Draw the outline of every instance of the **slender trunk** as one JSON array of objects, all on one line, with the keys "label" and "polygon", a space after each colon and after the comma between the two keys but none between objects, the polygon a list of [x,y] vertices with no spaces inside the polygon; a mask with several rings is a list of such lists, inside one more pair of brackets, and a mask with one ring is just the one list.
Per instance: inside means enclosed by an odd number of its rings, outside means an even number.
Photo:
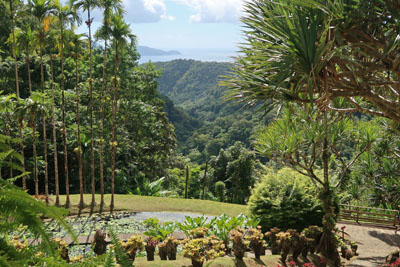
[{"label": "slender trunk", "polygon": [[119,58],[118,51],[118,43],[116,42],[115,66],[114,69],[114,91],[112,109],[112,169],[111,190],[111,199],[110,210],[112,214],[114,207],[114,195],[115,177],[115,173],[116,165],[115,167],[116,149],[117,145],[116,138],[116,121],[117,105],[118,83],[117,79],[118,71]]},{"label": "slender trunk", "polygon": [[204,201],[205,197],[205,190],[207,179],[208,162],[208,161],[207,159],[203,178],[203,183],[202,194],[201,199],[203,199]]},{"label": "slender trunk", "polygon": [[[10,156],[9,162],[10,166],[9,171],[9,178],[12,178],[13,176],[12,160],[12,159]],[[11,138],[11,134],[10,127],[7,127],[7,134],[9,138]],[[7,123],[6,124],[7,126]]]},{"label": "slender trunk", "polygon": [[[47,148],[47,144],[46,123],[46,113],[44,110],[42,113],[43,134],[43,141],[44,157],[45,177],[45,198],[47,205],[48,203],[48,169]],[[43,56],[43,41],[44,35],[43,32],[41,37],[40,44],[40,60],[41,80],[41,87],[43,95],[43,103],[45,102],[45,98],[44,97],[45,93],[44,86],[44,77]]]},{"label": "slender trunk", "polygon": [[104,156],[104,116],[105,94],[105,76],[106,72],[107,50],[107,39],[105,39],[104,50],[103,64],[102,83],[101,95],[100,112],[100,186],[101,200],[100,204],[101,210],[104,205],[104,162],[103,164]]},{"label": "slender trunk", "polygon": [[17,62],[16,49],[15,33],[14,16],[13,4],[12,1],[14,0],[9,0],[10,10],[11,25],[12,37],[13,42],[12,43],[12,52],[14,60],[15,73],[16,85],[16,94],[18,99],[20,98],[19,83],[18,64]]},{"label": "slender trunk", "polygon": [[28,76],[28,83],[30,95],[32,98],[32,88],[30,68],[30,59],[29,54],[26,59],[27,68]]},{"label": "slender trunk", "polygon": [[[65,87],[64,66],[64,38],[63,29],[61,29],[61,79],[62,101],[62,116],[63,132],[62,130],[63,136],[64,158],[64,167],[65,179],[66,183],[68,180],[68,187],[69,187],[69,176],[68,159],[67,138],[67,132],[65,118]],[[68,205],[69,203],[69,194],[68,195]],[[64,22],[62,22],[62,25],[64,25]],[[69,192],[69,188],[68,188],[68,192]]]},{"label": "slender trunk", "polygon": [[[31,114],[32,123],[31,127],[33,124],[32,131],[33,152],[34,164],[34,170],[33,170],[35,185],[37,180],[38,182],[37,171],[37,161],[36,142],[36,133],[35,120],[35,116],[33,112]],[[28,82],[30,96],[32,99],[32,86],[31,77],[30,62],[30,58],[28,52],[27,54],[26,62],[27,66]],[[38,190],[37,192],[35,187],[35,196],[38,197]],[[24,179],[23,181],[24,183],[25,178],[22,179]]]},{"label": "slender trunk", "polygon": [[39,194],[38,181],[38,169],[37,154],[36,141],[36,126],[35,117],[36,117],[34,112],[31,112],[31,121],[32,119],[31,126],[32,130],[33,146],[34,167],[34,171],[33,169],[34,174],[35,192],[35,196],[37,199]]},{"label": "slender trunk", "polygon": [[53,136],[53,140],[54,152],[53,150],[54,156],[54,170],[55,182],[56,200],[55,205],[59,207],[59,182],[58,163],[57,142],[56,124],[55,121],[55,102],[54,81],[54,73],[53,60],[53,56],[51,55],[51,80],[52,100],[52,118]]},{"label": "slender trunk", "polygon": [[[20,119],[19,128],[20,146],[21,155],[22,159],[22,165],[24,172],[26,167],[24,153],[23,134],[23,131],[22,133],[23,127],[23,119]],[[23,188],[23,190],[26,190],[26,178],[24,175],[22,178]]]},{"label": "slender trunk", "polygon": [[337,242],[334,233],[333,233],[336,223],[334,211],[334,192],[329,183],[329,160],[327,122],[327,113],[325,110],[324,115],[324,122],[325,136],[323,140],[323,146],[322,159],[324,175],[324,185],[320,194],[319,197],[321,201],[322,207],[324,213],[323,220],[324,231],[320,241],[319,252],[320,250],[321,254],[327,258],[332,260],[335,266],[340,266],[340,258],[337,249]]},{"label": "slender trunk", "polygon": [[90,123],[90,127],[91,145],[90,149],[91,157],[91,188],[92,198],[91,203],[92,207],[95,206],[95,179],[94,158],[94,146],[93,125],[93,94],[92,73],[92,50],[91,29],[91,23],[90,8],[88,8],[88,17],[89,39],[89,103]]},{"label": "slender trunk", "polygon": [[82,150],[81,146],[80,125],[80,100],[79,87],[78,66],[78,57],[77,59],[78,53],[73,56],[75,57],[76,75],[76,100],[77,110],[76,114],[77,124],[77,133],[78,149],[77,154],[79,167],[79,171],[80,191],[80,196],[79,209],[83,209],[84,205],[83,192],[83,185],[82,164]]}]

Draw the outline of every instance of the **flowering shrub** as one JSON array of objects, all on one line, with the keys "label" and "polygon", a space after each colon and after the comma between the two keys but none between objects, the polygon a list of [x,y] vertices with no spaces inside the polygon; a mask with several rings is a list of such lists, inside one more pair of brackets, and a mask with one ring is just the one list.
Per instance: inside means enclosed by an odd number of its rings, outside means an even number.
[{"label": "flowering shrub", "polygon": [[400,267],[400,258],[398,258],[395,262],[391,263],[387,263],[381,266],[384,267]]}]

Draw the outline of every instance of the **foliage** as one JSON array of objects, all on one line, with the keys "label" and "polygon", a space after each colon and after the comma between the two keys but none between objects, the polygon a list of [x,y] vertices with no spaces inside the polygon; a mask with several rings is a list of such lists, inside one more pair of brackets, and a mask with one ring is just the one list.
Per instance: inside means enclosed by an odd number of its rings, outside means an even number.
[{"label": "foliage", "polygon": [[317,198],[315,189],[311,182],[304,176],[288,168],[284,168],[278,171],[270,170],[254,188],[249,201],[249,209],[252,214],[261,220],[260,224],[265,232],[273,227],[278,227],[285,230],[290,228],[300,230],[311,225],[322,225],[322,210]]},{"label": "foliage", "polygon": [[226,187],[224,182],[223,181],[219,181],[215,183],[215,191],[219,201],[222,202],[224,202],[225,198]]},{"label": "foliage", "polygon": [[192,258],[192,261],[201,262],[205,260],[210,260],[214,259],[218,257],[222,257],[225,255],[224,250],[225,250],[225,246],[222,241],[219,240],[212,236],[205,238],[195,238],[190,240],[186,240],[183,249],[183,253],[184,257]]},{"label": "foliage", "polygon": [[185,221],[182,223],[177,223],[177,225],[181,231],[183,231],[186,235],[187,236],[191,236],[191,231],[201,227],[205,227],[208,228],[212,225],[212,221],[209,220],[209,218],[202,215],[203,216],[195,217],[185,216]]},{"label": "foliage", "polygon": [[[281,101],[291,101],[301,103],[316,103],[322,111],[330,110],[336,112],[354,112],[359,111],[391,118],[399,123],[399,116],[396,104],[397,92],[391,90],[398,79],[397,65],[393,61],[398,55],[400,42],[398,36],[400,10],[396,1],[364,1],[360,0],[350,1],[292,1],[288,0],[264,1],[252,1],[245,4],[245,14],[241,21],[246,25],[245,32],[246,40],[241,48],[242,56],[236,59],[234,73],[226,84],[232,89],[230,97],[251,106],[260,101],[268,108],[281,105]],[[335,106],[335,101],[342,101],[345,105],[342,109]],[[364,62],[375,62],[370,64]]]},{"label": "foliage", "polygon": [[[249,151],[243,146],[241,142],[237,142],[226,150],[221,149],[217,157],[213,157],[210,164],[213,180],[214,183],[221,181],[225,183],[226,187],[226,198],[228,202],[242,204],[246,203],[250,195],[251,188],[255,180],[255,157],[254,153]],[[212,190],[216,190],[213,187]]]}]

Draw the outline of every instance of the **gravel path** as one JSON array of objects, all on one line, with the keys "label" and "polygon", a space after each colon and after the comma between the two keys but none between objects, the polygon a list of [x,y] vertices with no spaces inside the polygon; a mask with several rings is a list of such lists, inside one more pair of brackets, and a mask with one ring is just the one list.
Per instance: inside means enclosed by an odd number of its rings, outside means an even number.
[{"label": "gravel path", "polygon": [[338,224],[338,229],[344,225],[346,226],[345,232],[349,235],[350,240],[355,241],[358,245],[358,250],[359,256],[347,266],[352,267],[375,267],[380,266],[385,263],[386,256],[395,250],[399,248],[400,244],[400,232],[396,235],[393,230],[366,226],[353,225],[349,224]]}]

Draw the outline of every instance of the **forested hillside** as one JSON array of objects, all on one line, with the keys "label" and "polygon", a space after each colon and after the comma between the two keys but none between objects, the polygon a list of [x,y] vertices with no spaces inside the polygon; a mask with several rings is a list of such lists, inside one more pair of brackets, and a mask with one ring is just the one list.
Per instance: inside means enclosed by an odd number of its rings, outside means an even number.
[{"label": "forested hillside", "polygon": [[202,163],[212,156],[216,156],[222,148],[227,148],[240,140],[247,149],[251,147],[251,135],[257,125],[262,125],[270,120],[271,116],[263,117],[263,111],[243,109],[239,106],[226,101],[226,89],[218,85],[223,76],[229,74],[231,63],[211,62],[203,62],[191,60],[174,60],[167,62],[157,62],[156,64],[162,71],[162,75],[158,80],[160,93],[165,95],[166,107],[170,121],[174,124],[178,142],[178,151],[190,157],[192,161]]}]

